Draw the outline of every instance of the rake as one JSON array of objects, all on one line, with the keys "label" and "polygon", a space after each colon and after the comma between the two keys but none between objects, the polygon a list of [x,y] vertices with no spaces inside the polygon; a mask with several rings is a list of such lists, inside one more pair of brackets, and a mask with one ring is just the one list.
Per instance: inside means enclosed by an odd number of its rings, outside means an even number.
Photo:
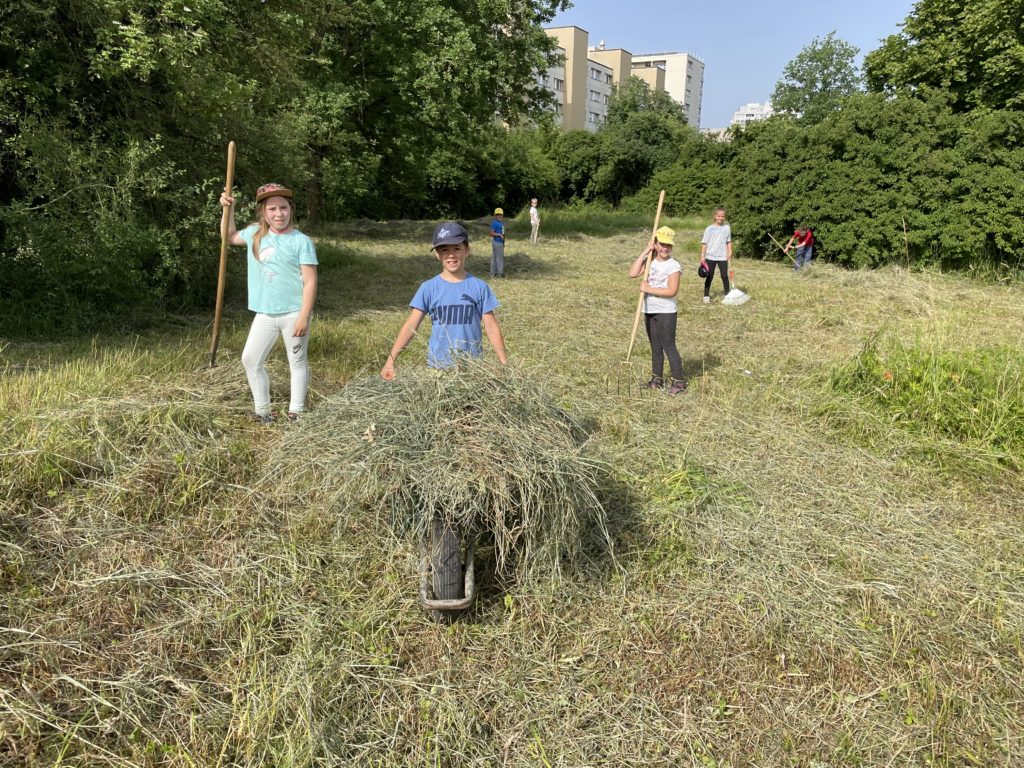
[{"label": "rake", "polygon": [[[616,391],[621,392],[622,379],[626,377],[627,389],[632,378],[629,374],[630,359],[638,329],[643,307],[645,294],[641,291],[639,296],[630,338],[625,359],[620,363],[616,380]],[[661,189],[652,230],[651,241],[655,238],[659,225],[666,190]],[[647,281],[653,256],[653,251],[647,254],[641,285]]]},{"label": "rake", "polygon": [[[741,305],[750,300],[750,296],[734,286],[722,299],[722,304],[733,306]],[[734,269],[730,268],[729,273],[731,285],[734,281]]]},{"label": "rake", "polygon": [[797,265],[796,258],[773,237],[771,233],[767,233],[769,237],[781,251],[793,261],[794,265]]},{"label": "rake", "polygon": [[[221,226],[221,244],[214,321],[209,356],[210,367],[216,367],[216,358],[219,342],[220,329],[225,287],[227,259],[229,243],[228,239],[230,208],[223,208]],[[236,150],[234,140],[228,143],[225,193],[230,195],[232,190]]]},{"label": "rake", "polygon": [[[645,294],[641,291],[639,296],[630,339],[624,363],[629,363],[637,332],[643,307]],[[661,190],[659,197],[654,224],[652,231],[651,240],[655,238],[659,226],[661,213],[665,196],[665,190]],[[653,252],[649,252],[646,259],[644,272],[641,285],[647,281],[653,256]]]}]

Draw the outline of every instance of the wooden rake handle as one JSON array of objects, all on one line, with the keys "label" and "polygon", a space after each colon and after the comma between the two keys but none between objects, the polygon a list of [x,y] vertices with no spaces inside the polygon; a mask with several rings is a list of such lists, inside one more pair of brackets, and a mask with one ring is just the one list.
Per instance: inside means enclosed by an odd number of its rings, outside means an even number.
[{"label": "wooden rake handle", "polygon": [[772,233],[767,233],[769,237],[781,251],[795,263],[796,263],[796,258],[786,250],[771,234]]},{"label": "wooden rake handle", "polygon": [[[209,357],[211,367],[215,367],[219,338],[224,293],[225,289],[228,246],[229,217],[231,216],[231,208],[225,207],[222,212],[220,257],[214,321]],[[230,141],[227,150],[227,160],[225,193],[230,195],[232,191],[236,149],[234,141]]]},{"label": "wooden rake handle", "polygon": [[[639,297],[628,348],[624,362],[629,362],[631,354],[635,341],[643,306],[644,298],[645,294],[642,290]],[[662,209],[665,196],[665,190],[661,190],[660,194],[653,226],[651,240],[655,238],[659,226]],[[643,277],[643,282],[647,281],[649,274],[653,253],[649,253],[646,259]]]}]

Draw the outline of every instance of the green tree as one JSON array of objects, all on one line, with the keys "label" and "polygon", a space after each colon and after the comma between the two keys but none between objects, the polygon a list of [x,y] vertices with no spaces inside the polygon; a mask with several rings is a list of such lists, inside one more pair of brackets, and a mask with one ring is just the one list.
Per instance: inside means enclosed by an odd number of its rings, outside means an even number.
[{"label": "green tree", "polygon": [[[211,300],[216,271],[216,192],[223,179],[225,144],[233,138],[239,147],[236,187],[248,192],[269,179],[290,184],[312,217],[356,215],[428,215],[448,204],[434,197],[440,160],[486,144],[497,121],[514,126],[542,112],[548,96],[533,75],[555,61],[555,43],[542,28],[568,0],[314,0],[22,0],[0,8],[0,325],[45,331],[47,318],[63,330],[109,321],[130,322],[136,308]],[[529,165],[541,159],[529,154],[525,167],[512,165],[510,189],[538,170]],[[470,174],[484,165],[472,162],[457,166]]]},{"label": "green tree", "polygon": [[684,107],[674,100],[664,89],[653,89],[643,80],[636,76],[631,76],[616,87],[609,101],[606,124],[612,125],[626,121],[632,115],[645,112],[660,115],[671,121],[682,123],[687,123]]},{"label": "green tree", "polygon": [[593,180],[601,164],[602,139],[598,134],[582,130],[571,130],[563,133],[554,143],[551,154],[557,167],[560,187],[560,198],[566,202],[591,201],[595,195]]},{"label": "green tree", "polygon": [[868,88],[874,91],[890,91],[901,88],[933,88],[951,93],[953,109],[964,111],[979,107],[1024,109],[1024,0],[919,0],[904,23],[902,32],[887,38],[881,47],[866,56],[864,64]]},{"label": "green tree", "polygon": [[589,187],[592,194],[614,205],[643,188],[658,169],[667,167],[675,160],[687,129],[686,119],[682,107],[663,91],[652,91],[644,81],[632,76],[617,89],[610,100],[607,121],[598,133],[600,141],[600,164],[591,179]]},{"label": "green tree", "polygon": [[816,38],[784,67],[783,77],[776,85],[770,100],[775,112],[802,117],[804,122],[811,124],[818,123],[828,115],[840,108],[844,100],[860,89],[861,80],[854,62],[859,49],[836,37],[834,30],[823,39]]},{"label": "green tree", "polygon": [[[536,80],[535,73],[554,64],[557,45],[541,26],[566,5],[566,0],[486,1],[453,4],[450,0],[354,0],[348,3],[327,3],[315,21],[317,44],[309,58],[306,99],[298,108],[310,137],[308,142],[313,154],[313,189],[323,200],[327,215],[336,217],[356,214],[376,217],[426,215],[442,208],[451,212],[451,199],[434,204],[429,197],[434,189],[453,189],[449,181],[436,178],[466,164],[441,163],[442,159],[459,157],[481,145],[481,138],[498,119],[512,127],[543,114],[552,97]],[[349,175],[354,173],[355,188],[350,186]]]},{"label": "green tree", "polygon": [[647,187],[621,203],[628,210],[643,212],[650,211],[655,207],[660,190],[666,190],[665,209],[666,214],[679,216],[693,214],[709,215],[713,208],[725,201],[728,190],[736,184],[730,177],[729,164],[741,145],[739,141],[724,142],[713,137],[699,134],[696,130],[687,129],[682,136],[675,160],[668,166],[657,169]]}]

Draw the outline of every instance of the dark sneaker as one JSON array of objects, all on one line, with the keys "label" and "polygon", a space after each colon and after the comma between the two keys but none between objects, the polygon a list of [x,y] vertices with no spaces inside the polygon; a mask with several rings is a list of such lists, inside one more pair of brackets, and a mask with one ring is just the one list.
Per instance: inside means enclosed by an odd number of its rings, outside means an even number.
[{"label": "dark sneaker", "polygon": [[656,376],[652,376],[652,378],[646,383],[645,388],[650,389],[659,389],[663,388],[663,382],[661,377]]},{"label": "dark sneaker", "polygon": [[273,414],[266,414],[252,413],[250,416],[250,420],[255,423],[264,424],[273,424],[275,420]]},{"label": "dark sneaker", "polygon": [[300,420],[301,416],[300,412],[289,411],[287,414],[287,419],[292,422],[296,422]]},{"label": "dark sneaker", "polygon": [[688,384],[685,380],[674,380],[671,386],[668,391],[669,394],[674,395],[681,393],[686,391]]}]

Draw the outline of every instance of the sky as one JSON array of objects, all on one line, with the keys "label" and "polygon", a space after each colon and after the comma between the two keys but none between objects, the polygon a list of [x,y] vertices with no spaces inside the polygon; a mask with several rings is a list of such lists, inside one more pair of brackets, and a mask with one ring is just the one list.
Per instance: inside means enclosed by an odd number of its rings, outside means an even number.
[{"label": "sky", "polygon": [[684,0],[577,0],[574,6],[555,17],[550,26],[577,26],[589,31],[589,45],[596,46],[603,39],[607,48],[623,48],[634,54],[678,51],[691,53],[705,62],[701,128],[726,128],[735,112],[746,103],[768,101],[787,63],[809,44],[835,30],[837,37],[860,49],[856,64],[861,65],[863,55],[880,47],[881,40],[900,31],[902,23],[911,11],[915,0],[791,0],[782,3],[769,0],[731,0],[724,2]]}]

